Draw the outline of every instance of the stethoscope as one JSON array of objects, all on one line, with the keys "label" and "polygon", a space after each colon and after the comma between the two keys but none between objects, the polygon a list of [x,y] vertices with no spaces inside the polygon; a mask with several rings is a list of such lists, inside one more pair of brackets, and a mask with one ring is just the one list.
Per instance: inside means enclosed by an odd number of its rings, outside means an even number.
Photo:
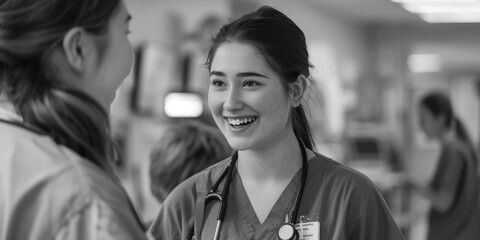
[{"label": "stethoscope", "polygon": [[[225,169],[206,195],[205,198],[205,206],[212,201],[218,201],[220,204],[217,219],[213,240],[218,240],[222,223],[225,217],[229,188],[231,184],[232,178],[238,157],[238,152],[236,152],[232,155],[232,159]],[[302,156],[302,175],[301,182],[298,193],[296,197],[294,210],[291,215],[290,219],[280,226],[277,232],[277,236],[282,240],[293,240],[299,238],[299,234],[295,227],[298,211],[306,181],[308,168],[306,153],[303,143],[298,138]],[[189,229],[186,240],[194,240],[194,227],[192,223]],[[224,189],[220,192],[218,191],[218,187],[225,178]]]},{"label": "stethoscope", "polygon": [[[120,181],[117,177],[105,171],[112,179],[115,183],[122,191],[125,196],[131,210],[141,228],[145,233],[148,229],[146,225],[140,217],[135,208],[133,204],[129,198],[127,193]],[[13,121],[2,119],[0,117],[0,122],[21,128],[22,128],[31,132],[33,132],[39,135],[48,135],[46,132],[39,128],[30,124],[23,122],[17,121]]]}]

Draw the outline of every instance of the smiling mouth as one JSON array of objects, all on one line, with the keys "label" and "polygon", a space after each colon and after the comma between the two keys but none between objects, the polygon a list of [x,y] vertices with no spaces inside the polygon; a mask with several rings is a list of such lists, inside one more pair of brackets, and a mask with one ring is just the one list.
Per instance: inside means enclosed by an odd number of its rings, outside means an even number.
[{"label": "smiling mouth", "polygon": [[257,117],[246,117],[244,118],[225,118],[230,126],[234,128],[240,128],[249,125],[254,122],[259,118]]}]

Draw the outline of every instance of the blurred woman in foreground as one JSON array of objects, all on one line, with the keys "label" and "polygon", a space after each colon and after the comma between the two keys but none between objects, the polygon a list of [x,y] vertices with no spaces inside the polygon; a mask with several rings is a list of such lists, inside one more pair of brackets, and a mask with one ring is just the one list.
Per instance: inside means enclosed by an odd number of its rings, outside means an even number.
[{"label": "blurred woman in foreground", "polygon": [[0,3],[0,240],[20,239],[24,240],[35,239],[144,239],[144,225],[134,210],[125,192],[112,171],[118,154],[110,134],[109,120],[107,111],[114,98],[116,89],[128,74],[133,61],[132,48],[128,39],[130,16],[122,0],[5,0]]}]

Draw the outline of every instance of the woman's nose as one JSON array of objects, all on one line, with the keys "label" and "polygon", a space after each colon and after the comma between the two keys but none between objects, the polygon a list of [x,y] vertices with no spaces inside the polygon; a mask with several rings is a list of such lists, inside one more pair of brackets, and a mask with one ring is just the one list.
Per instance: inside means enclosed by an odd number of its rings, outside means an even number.
[{"label": "woman's nose", "polygon": [[232,111],[238,110],[242,109],[244,105],[243,102],[241,91],[241,90],[235,87],[231,87],[228,92],[228,94],[226,98],[223,106],[225,110]]}]

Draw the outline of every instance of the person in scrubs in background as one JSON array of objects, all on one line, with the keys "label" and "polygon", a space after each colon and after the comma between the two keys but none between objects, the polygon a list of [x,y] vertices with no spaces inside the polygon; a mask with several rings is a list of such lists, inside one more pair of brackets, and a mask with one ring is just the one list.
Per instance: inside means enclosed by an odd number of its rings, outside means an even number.
[{"label": "person in scrubs in background", "polygon": [[63,239],[95,240],[104,239],[145,239],[145,227],[132,207],[128,197],[113,172],[114,165],[119,155],[110,134],[108,111],[117,87],[129,73],[133,60],[133,51],[128,39],[130,14],[122,0],[5,0],[0,3],[0,240]]},{"label": "person in scrubs in background", "polygon": [[409,181],[410,185],[428,199],[431,203],[428,236],[428,240],[465,240],[480,239],[480,214],[479,185],[477,172],[478,166],[478,158],[468,134],[462,122],[455,116],[451,102],[446,94],[439,92],[432,92],[425,95],[420,101],[419,115],[420,125],[425,134],[430,138],[440,141],[441,145],[441,151],[438,163],[431,183],[426,186],[414,181]]},{"label": "person in scrubs in background", "polygon": [[[265,6],[222,27],[214,39],[207,58],[207,63],[210,74],[210,84],[208,96],[209,105],[215,121],[229,143],[238,153],[238,160],[234,170],[229,192],[225,218],[219,233],[220,239],[278,239],[277,230],[287,221],[293,210],[302,180],[302,148],[306,149],[308,172],[299,207],[297,223],[305,219],[316,222],[317,229],[309,228],[310,234],[318,239],[339,240],[399,240],[404,239],[394,221],[384,200],[375,186],[367,177],[315,152],[309,125],[304,109],[305,92],[310,86],[308,55],[305,36],[300,28],[284,14],[273,8]],[[186,239],[193,224],[195,239],[213,239],[219,202],[215,201],[205,206],[205,196],[230,162],[231,157],[181,183],[165,200],[150,230],[156,240]],[[225,181],[219,185],[219,192],[224,188]]]}]

